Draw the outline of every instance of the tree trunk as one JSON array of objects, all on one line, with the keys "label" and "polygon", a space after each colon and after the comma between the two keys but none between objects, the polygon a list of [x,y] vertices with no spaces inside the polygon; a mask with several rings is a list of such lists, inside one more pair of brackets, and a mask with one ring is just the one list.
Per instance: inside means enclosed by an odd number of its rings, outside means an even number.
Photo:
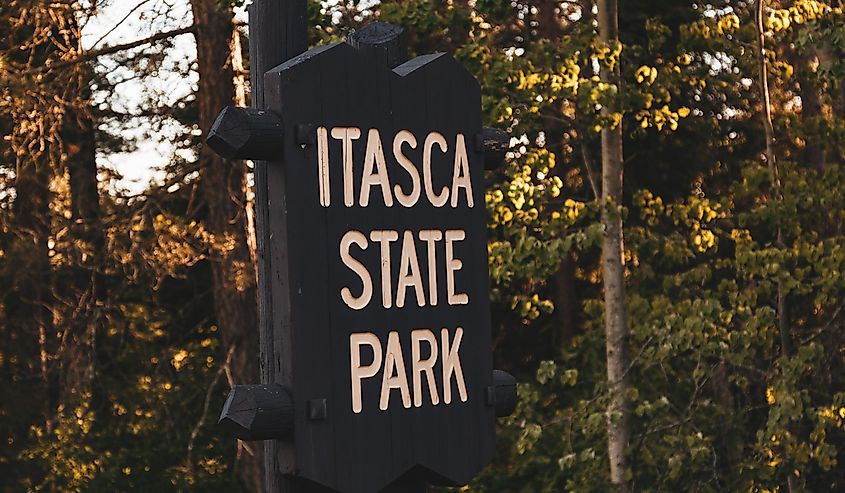
[{"label": "tree trunk", "polygon": [[[757,39],[758,84],[761,103],[761,118],[763,123],[765,139],[765,156],[770,174],[771,188],[775,201],[782,201],[782,190],[778,165],[774,149],[775,141],[771,110],[770,94],[768,84],[768,72],[765,43],[765,33],[763,24],[765,4],[765,0],[758,0],[756,15]],[[788,358],[792,353],[792,346],[786,300],[786,292],[783,282],[779,282],[777,295],[778,313],[778,320],[781,342],[781,353]],[[776,229],[777,244],[781,249],[785,245],[781,226],[778,222]]]},{"label": "tree trunk", "polygon": [[[738,446],[736,437],[741,436],[742,430],[736,424],[734,420],[729,418],[725,420],[718,438],[715,443],[719,448],[717,455],[720,474],[728,482],[722,487],[726,489],[734,487],[738,484],[737,478],[741,477],[743,461],[742,448]],[[722,409],[732,417],[741,415],[741,409],[737,409],[736,401],[730,384],[728,363],[723,360],[716,365],[709,381],[709,386],[715,401]]]},{"label": "tree trunk", "polygon": [[[60,354],[62,401],[77,400],[90,391],[92,409],[98,417],[94,423],[99,425],[111,415],[104,391],[96,386],[97,375],[108,362],[110,356],[103,350],[98,348],[98,340],[104,329],[104,309],[107,290],[100,275],[106,256],[97,174],[96,151],[96,129],[90,106],[93,69],[89,63],[83,63],[63,69],[68,75],[69,84],[66,90],[72,91],[66,99],[61,138],[65,167],[68,171],[72,220],[71,235],[77,255],[72,260],[73,285],[70,295],[78,309],[73,310],[73,315],[64,321],[64,330],[70,332],[64,354]],[[76,56],[82,56],[81,29],[75,11],[69,11],[67,22],[68,27],[66,36],[68,49]]]},{"label": "tree trunk", "polygon": [[[101,314],[103,289],[98,286],[97,274],[102,261],[105,242],[100,221],[99,193],[97,187],[97,175],[94,124],[84,109],[67,108],[62,134],[66,168],[70,177],[71,218],[73,222],[71,229],[76,255],[71,264],[73,276],[69,296],[74,298],[74,304],[79,307],[70,318],[64,321],[64,330],[69,331],[68,344],[61,355],[62,393],[72,399],[78,398],[93,385],[98,368],[96,350],[96,342],[102,320]],[[103,406],[102,393],[96,392],[94,410],[99,411]]]},{"label": "tree trunk", "polygon": [[[768,61],[766,55],[764,19],[764,13],[766,6],[765,0],[758,0],[756,8],[756,15],[758,82],[759,93],[761,102],[761,116],[764,128],[765,142],[765,155],[770,174],[771,190],[774,202],[782,202],[783,197],[778,165],[774,148],[775,143],[768,78]],[[792,356],[793,350],[787,300],[787,291],[784,283],[781,279],[777,285],[777,313],[782,357],[788,358]],[[776,229],[776,245],[781,249],[785,248],[782,226],[778,218]],[[790,474],[787,480],[787,491],[793,493],[799,490],[798,482],[795,476]],[[791,431],[799,436],[799,426],[790,426]]]},{"label": "tree trunk", "polygon": [[[202,165],[200,183],[207,210],[206,226],[214,237],[209,259],[212,273],[212,287],[215,314],[226,349],[235,347],[230,369],[235,383],[242,384],[258,382],[258,340],[255,271],[252,265],[246,238],[246,165],[240,161],[229,161],[217,156],[208,146],[202,146],[199,157]],[[234,25],[231,11],[221,9],[217,0],[192,0],[199,71],[199,126],[204,131],[208,131],[220,110],[233,102],[233,71],[229,62]],[[260,492],[263,487],[262,459],[260,447],[239,443],[238,473],[247,491]]]},{"label": "tree trunk", "polygon": [[[626,451],[630,438],[630,406],[627,395],[629,386],[628,377],[629,360],[627,347],[629,335],[624,278],[624,250],[621,208],[623,196],[623,142],[621,117],[614,127],[604,127],[601,133],[602,161],[602,198],[601,219],[604,229],[602,248],[602,259],[605,313],[606,353],[608,378],[609,402],[607,412],[608,450],[610,465],[610,478],[614,491],[625,493],[631,490],[626,475],[628,466]],[[596,4],[600,39],[605,46],[612,48],[618,45],[618,11],[617,0],[598,0]],[[611,68],[606,62],[602,64],[600,77],[602,81],[622,89],[618,60]],[[601,107],[602,116],[609,117],[618,111],[616,102]]]},{"label": "tree trunk", "polygon": [[557,333],[557,345],[562,351],[566,348],[576,333],[576,316],[578,308],[578,301],[575,283],[575,261],[569,253],[563,259],[558,270],[554,276],[554,293],[555,317],[558,328]]}]

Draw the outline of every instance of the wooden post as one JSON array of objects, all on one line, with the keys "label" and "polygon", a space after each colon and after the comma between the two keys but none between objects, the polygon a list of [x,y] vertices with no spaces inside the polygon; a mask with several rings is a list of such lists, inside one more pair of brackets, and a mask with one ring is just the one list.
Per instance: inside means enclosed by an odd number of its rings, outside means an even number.
[{"label": "wooden post", "polygon": [[[270,195],[268,189],[267,171],[268,161],[255,161],[254,166],[255,197],[258,265],[258,296],[261,370],[261,383],[289,385],[291,372],[289,368],[290,358],[284,356],[291,351],[290,341],[275,329],[282,314],[277,315],[275,311],[285,311],[287,307],[273,303],[271,283],[287,284],[286,265],[272,266],[269,245],[271,232],[269,226]],[[252,93],[252,108],[265,109],[264,94],[264,72],[307,50],[307,0],[254,0],[249,9],[250,70]],[[289,443],[275,440],[267,440],[265,444],[265,486],[268,493],[305,493],[305,489],[295,489],[294,485],[283,476],[286,471],[280,470],[278,455],[293,453]],[[273,200],[284,202],[284,187],[273,190]],[[286,244],[285,231],[277,231],[273,241]]]},{"label": "wooden post", "polygon": [[403,63],[407,60],[407,52],[402,34],[405,29],[394,25],[378,21],[371,23],[349,36],[347,43],[363,54],[392,69]]}]

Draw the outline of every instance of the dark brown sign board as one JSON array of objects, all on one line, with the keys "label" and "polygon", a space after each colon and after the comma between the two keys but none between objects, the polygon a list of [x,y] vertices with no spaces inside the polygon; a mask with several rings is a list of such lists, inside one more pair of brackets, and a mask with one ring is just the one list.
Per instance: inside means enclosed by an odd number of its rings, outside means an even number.
[{"label": "dark brown sign board", "polygon": [[[295,473],[344,493],[375,492],[418,465],[446,483],[465,484],[493,457],[495,412],[484,394],[493,384],[483,155],[474,142],[481,131],[480,92],[476,80],[448,54],[422,56],[390,70],[344,43],[314,48],[265,74],[265,93],[269,108],[284,121],[284,175],[270,171],[270,230],[287,227],[287,253],[293,350]],[[273,203],[272,189],[286,188],[286,203]],[[309,413],[325,402],[325,415],[315,418]]]},{"label": "dark brown sign board", "polygon": [[[264,110],[226,109],[208,138],[221,155],[269,160],[266,177],[271,279],[264,281],[270,292],[276,382],[234,389],[221,418],[243,439],[285,439],[275,460],[282,473],[343,493],[373,493],[409,475],[433,484],[456,485],[467,483],[493,458],[496,416],[511,412],[515,397],[514,380],[492,368],[484,177],[485,151],[501,151],[502,137],[481,128],[480,89],[474,77],[448,54],[424,55],[391,68],[392,52],[379,52],[380,46],[341,43],[316,47],[268,71],[264,77]],[[392,25],[371,25],[370,34],[390,33]]]}]

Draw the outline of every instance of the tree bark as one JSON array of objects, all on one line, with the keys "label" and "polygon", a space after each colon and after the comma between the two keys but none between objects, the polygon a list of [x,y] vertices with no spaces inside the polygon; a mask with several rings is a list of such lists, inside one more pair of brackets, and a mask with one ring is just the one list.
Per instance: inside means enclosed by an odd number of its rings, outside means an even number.
[{"label": "tree bark", "polygon": [[[209,258],[212,275],[212,287],[215,315],[225,347],[234,349],[231,365],[232,383],[243,384],[258,382],[258,341],[255,272],[251,262],[246,236],[246,165],[241,161],[229,161],[217,156],[208,146],[202,146],[199,156],[201,167],[200,186],[206,206],[206,227],[214,236]],[[204,132],[209,130],[220,110],[234,101],[233,72],[230,62],[231,44],[234,28],[232,11],[221,9],[217,0],[192,0],[199,73],[199,125]],[[239,443],[238,474],[247,491],[260,492],[263,488],[262,458],[260,448]]]},{"label": "tree bark", "polygon": [[[623,493],[630,491],[630,483],[625,479],[628,466],[626,451],[630,438],[630,404],[627,396],[629,387],[628,376],[629,360],[627,344],[629,336],[624,279],[624,258],[623,225],[621,210],[623,195],[623,145],[622,122],[620,118],[614,126],[603,128],[601,134],[602,162],[602,198],[601,219],[604,229],[602,248],[602,259],[605,312],[606,351],[609,399],[607,414],[608,453],[610,464],[610,480],[614,490]],[[598,0],[596,4],[600,40],[606,47],[614,48],[619,43],[618,30],[618,9],[617,0]],[[600,76],[602,81],[621,89],[619,60],[611,67],[606,62],[602,64]],[[617,103],[612,102],[602,107],[602,116],[609,117],[618,111]]]},{"label": "tree bark", "polygon": [[556,322],[558,327],[557,334],[557,345],[562,351],[566,348],[576,333],[576,317],[578,306],[578,301],[575,283],[575,261],[569,253],[563,259],[558,270],[554,275],[555,313]]}]

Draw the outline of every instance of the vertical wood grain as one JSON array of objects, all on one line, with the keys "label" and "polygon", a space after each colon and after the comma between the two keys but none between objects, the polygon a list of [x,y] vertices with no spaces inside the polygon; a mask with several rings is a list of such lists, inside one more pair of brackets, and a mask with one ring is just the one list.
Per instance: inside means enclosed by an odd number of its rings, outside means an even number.
[{"label": "vertical wood grain", "polygon": [[[283,299],[287,296],[287,274],[285,264],[274,266],[270,254],[271,231],[269,225],[270,194],[268,188],[268,166],[281,164],[257,160],[254,164],[254,171],[258,267],[258,294],[261,370],[261,384],[290,384],[290,338],[276,328],[285,325],[289,302],[273,303],[273,292]],[[307,50],[307,25],[306,0],[255,0],[249,8],[250,73],[252,88],[252,108],[262,109],[266,108],[264,96],[264,72]],[[265,488],[268,493],[294,493],[294,485],[285,479],[280,464],[290,462],[292,450],[289,444],[277,441],[265,441]],[[273,189],[272,197],[275,203],[285,204],[284,187]],[[275,242],[280,245],[286,245],[286,226],[276,231]],[[286,218],[282,216],[281,221],[286,225]]]},{"label": "vertical wood grain", "polygon": [[[422,143],[429,134],[444,135],[444,145],[432,154],[430,170],[425,174],[439,189],[453,182],[455,147],[461,138],[472,139],[481,132],[480,95],[477,83],[451,56],[440,54],[421,57],[391,70],[383,64],[385,50],[374,50],[376,57],[343,43],[317,47],[266,72],[265,106],[283,118],[284,163],[272,163],[266,170],[266,229],[271,232],[266,249],[270,277],[267,311],[271,313],[271,363],[266,376],[294,390],[294,440],[291,444],[273,443],[275,463],[268,465],[275,491],[303,493],[330,490],[282,475],[290,472],[347,493],[424,492],[426,482],[455,485],[469,481],[493,455],[495,413],[484,394],[492,379],[486,238],[482,151],[474,145],[466,146],[473,201],[464,196],[471,187],[466,183],[454,208],[445,197],[439,207],[422,195],[411,209],[384,198],[386,177],[378,176],[378,183],[362,180],[368,146],[373,160],[383,151],[387,162],[373,177],[389,172],[389,183],[407,191],[414,188],[413,175],[401,172],[391,151],[394,136],[406,131]],[[458,385],[458,372],[432,371],[436,386],[451,385],[453,402],[413,407],[408,385],[400,380],[384,394],[382,377],[362,379],[358,412],[353,406],[350,369],[376,365],[373,347],[379,343],[390,374],[398,371],[387,361],[392,354],[396,366],[407,366],[413,353],[411,331],[429,329],[442,354],[451,355],[444,345],[457,344],[460,330],[463,385]],[[441,276],[447,275],[446,232],[453,231],[454,278],[451,301],[446,278],[437,283],[437,294],[419,297],[441,301],[433,308],[415,298],[397,309],[395,295],[403,263],[398,253],[407,240],[421,251],[430,244],[417,235],[423,231],[438,231],[444,239],[434,242]],[[359,294],[360,278],[343,258],[343,240],[350,232],[360,240],[354,250],[354,259],[369,267],[373,288],[391,286],[388,299],[374,292],[370,302],[353,308],[343,296],[344,286]],[[372,333],[372,345],[350,347],[352,334]],[[421,163],[424,145],[404,148],[413,163]],[[394,238],[390,265],[384,262],[382,238]],[[421,261],[417,278],[431,279],[431,264]],[[310,410],[317,401],[324,407],[319,418]],[[326,152],[328,169],[319,169],[322,152]],[[343,179],[348,168],[354,168],[354,180]],[[392,46],[391,39],[377,39],[381,46]],[[351,350],[361,350],[358,361],[352,359]],[[297,133],[305,128],[313,129],[307,137]],[[343,152],[355,154],[347,163]],[[360,199],[363,187],[368,200]],[[371,141],[380,135],[380,145]]]}]

